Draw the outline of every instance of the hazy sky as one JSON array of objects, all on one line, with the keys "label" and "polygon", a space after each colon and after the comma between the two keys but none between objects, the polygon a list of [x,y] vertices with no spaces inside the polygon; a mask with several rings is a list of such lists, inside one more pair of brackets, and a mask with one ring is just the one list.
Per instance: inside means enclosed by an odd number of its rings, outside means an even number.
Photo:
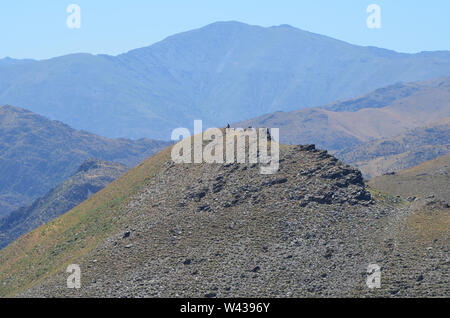
[{"label": "hazy sky", "polygon": [[[213,22],[233,20],[264,26],[287,24],[313,32],[326,35],[355,44],[377,46],[404,52],[415,52],[431,50],[450,50],[450,0],[423,1],[419,0],[266,0],[73,0],[1,0],[0,5],[0,58],[7,56],[18,58],[35,58],[40,59],[78,52],[117,54],[136,48],[150,45],[172,34],[200,27]],[[81,6],[81,29],[69,29],[65,23],[69,14],[65,11],[71,3]],[[368,4],[378,4],[381,9],[381,29],[369,29],[366,24],[366,20],[369,15],[366,11]]]}]

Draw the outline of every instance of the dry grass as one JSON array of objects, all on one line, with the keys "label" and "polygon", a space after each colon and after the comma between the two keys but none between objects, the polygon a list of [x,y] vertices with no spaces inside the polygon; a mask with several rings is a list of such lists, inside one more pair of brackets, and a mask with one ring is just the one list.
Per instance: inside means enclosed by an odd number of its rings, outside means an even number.
[{"label": "dry grass", "polygon": [[414,196],[422,198],[433,195],[438,199],[448,202],[450,201],[450,189],[448,184],[450,165],[450,155],[446,155],[423,163],[417,166],[401,171],[394,175],[385,175],[374,178],[368,182],[370,186],[384,192],[400,196],[405,199],[410,196]]},{"label": "dry grass", "polygon": [[415,244],[430,245],[435,240],[440,240],[444,239],[448,240],[450,236],[450,209],[440,210],[428,210],[422,209],[415,212],[407,218],[405,232],[408,236]]},{"label": "dry grass", "polygon": [[0,296],[11,296],[33,285],[65,267],[75,259],[79,259],[98,245],[106,237],[120,225],[123,218],[121,214],[125,205],[139,189],[157,173],[161,164],[169,158],[171,148],[167,148],[136,167],[77,207],[58,218],[21,237],[0,252]]}]

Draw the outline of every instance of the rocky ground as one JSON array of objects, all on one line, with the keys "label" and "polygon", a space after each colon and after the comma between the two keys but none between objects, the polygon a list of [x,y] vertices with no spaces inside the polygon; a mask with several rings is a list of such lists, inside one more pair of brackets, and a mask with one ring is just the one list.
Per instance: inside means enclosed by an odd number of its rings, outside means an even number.
[{"label": "rocky ground", "polygon": [[[431,241],[415,244],[411,239],[417,234],[411,226],[410,218],[415,216],[409,204],[398,198],[376,193],[372,196],[365,185],[360,172],[313,146],[282,146],[280,156],[280,171],[273,175],[261,175],[257,164],[175,164],[169,161],[164,164],[164,168],[130,201],[119,219],[120,229],[87,255],[69,262],[81,265],[82,277],[82,289],[76,290],[66,288],[67,275],[65,268],[24,292],[20,296],[42,297],[272,297],[436,296],[450,296],[449,282],[448,237],[439,232]],[[366,284],[368,264],[378,264],[382,270],[381,289],[369,289]]]}]

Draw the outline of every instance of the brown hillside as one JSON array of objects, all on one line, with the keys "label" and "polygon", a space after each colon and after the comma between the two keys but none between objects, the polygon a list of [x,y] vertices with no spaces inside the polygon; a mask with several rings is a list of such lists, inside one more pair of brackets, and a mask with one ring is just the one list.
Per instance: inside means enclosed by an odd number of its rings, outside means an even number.
[{"label": "brown hillside", "polygon": [[425,126],[433,122],[450,116],[450,77],[421,82],[398,84],[374,91],[361,97],[325,106],[321,108],[313,108],[301,109],[290,112],[276,112],[235,124],[234,127],[263,126],[280,128],[280,141],[286,143],[295,144],[315,143],[318,147],[333,151],[342,149],[375,139],[391,137],[402,133],[408,129]]},{"label": "brown hillside", "polygon": [[364,176],[369,178],[391,172],[399,171],[411,167],[415,166],[421,163],[450,153],[450,118],[446,118],[437,122],[424,127],[416,128],[390,138],[378,139],[355,146],[344,149],[335,153],[336,156],[345,162],[357,167],[362,171]]}]

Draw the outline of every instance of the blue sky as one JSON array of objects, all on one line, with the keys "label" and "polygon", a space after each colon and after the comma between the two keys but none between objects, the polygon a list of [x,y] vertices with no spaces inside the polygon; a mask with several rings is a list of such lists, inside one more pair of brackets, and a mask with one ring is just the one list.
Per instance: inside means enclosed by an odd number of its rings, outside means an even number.
[{"label": "blue sky", "polygon": [[[234,20],[264,26],[287,24],[313,32],[326,35],[355,44],[377,46],[404,52],[414,52],[434,50],[450,50],[450,1],[446,0],[423,1],[417,0],[255,0],[130,0],[126,1],[112,0],[11,0],[0,2],[0,58],[7,56],[15,58],[32,58],[41,59],[78,52],[117,54],[139,47],[147,46],[175,33],[201,27],[212,22]],[[368,29],[365,21],[369,15],[366,11],[368,4],[377,4],[381,7],[382,29]],[[66,11],[67,5],[74,3],[81,7],[81,29],[69,29],[66,24],[66,20],[69,15]]]}]

